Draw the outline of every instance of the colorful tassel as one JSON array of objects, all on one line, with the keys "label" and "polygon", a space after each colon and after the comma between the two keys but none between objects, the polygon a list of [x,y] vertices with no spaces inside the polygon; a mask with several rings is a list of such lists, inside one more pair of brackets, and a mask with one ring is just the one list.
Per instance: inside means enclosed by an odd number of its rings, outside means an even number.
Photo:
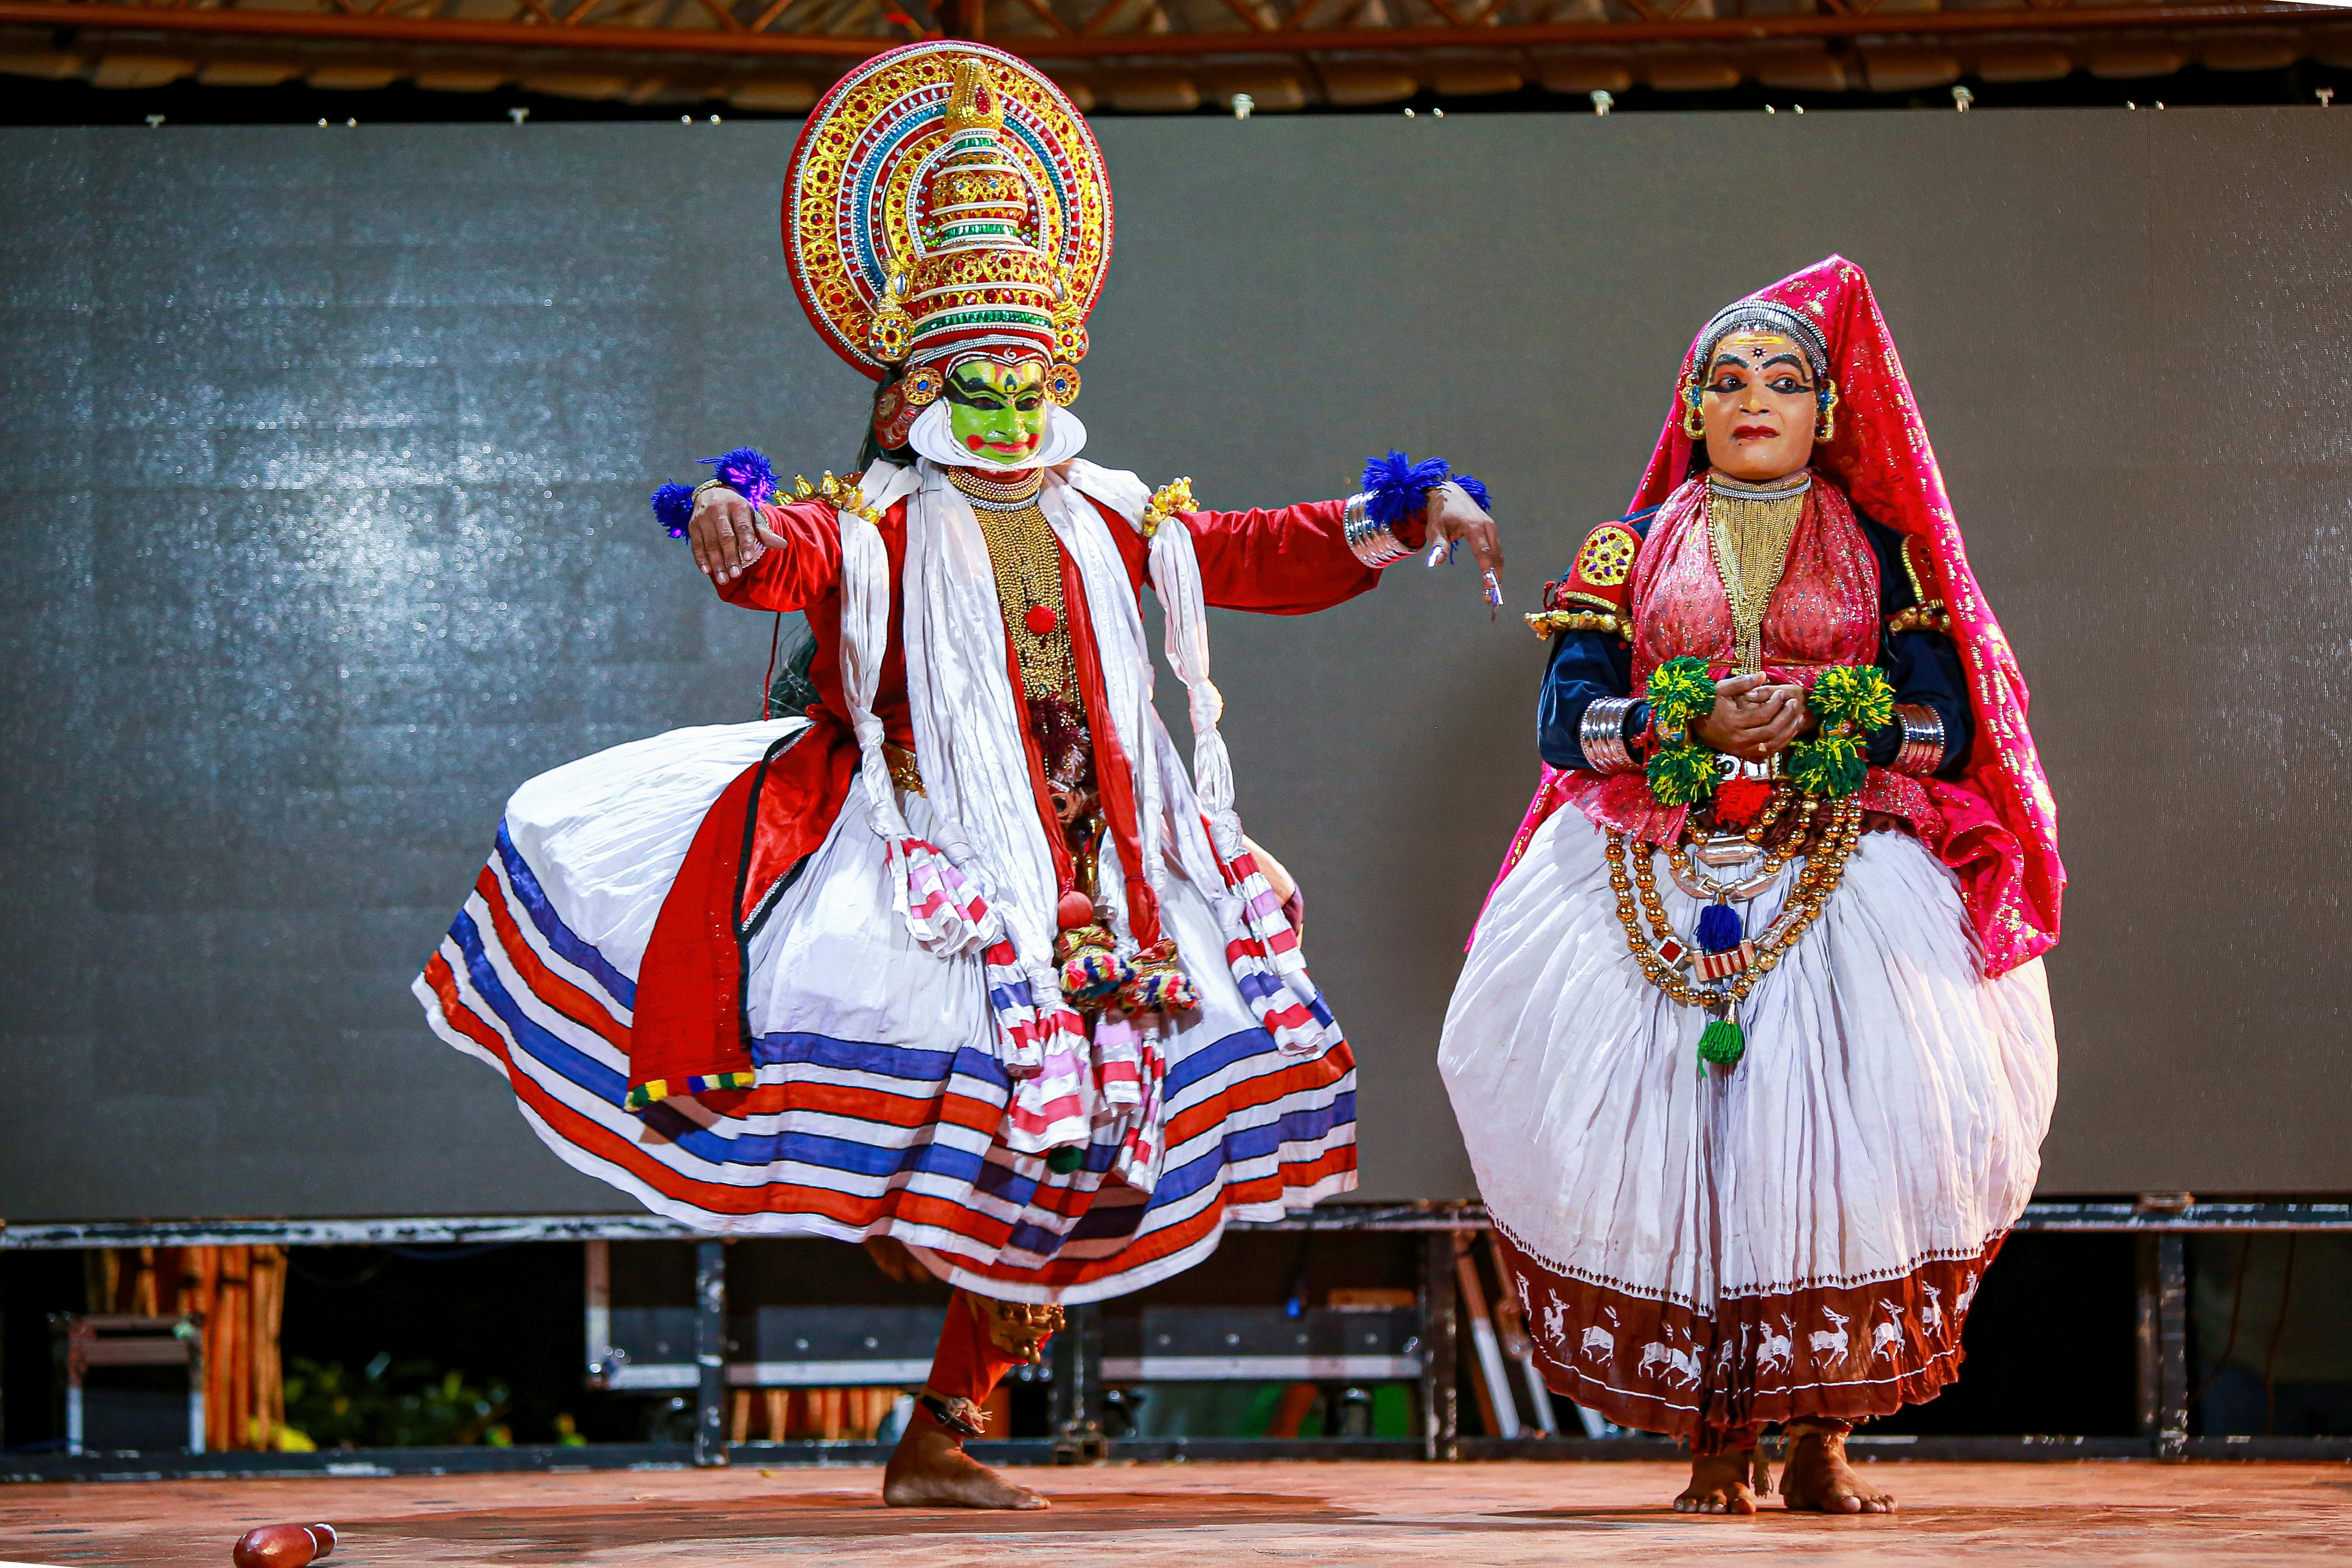
[{"label": "colorful tassel", "polygon": [[1061,931],[1055,941],[1055,956],[1060,964],[1060,985],[1066,999],[1075,1006],[1095,1007],[1118,993],[1133,978],[1133,967],[1115,957],[1115,938],[1101,925],[1087,924]]},{"label": "colorful tassel", "polygon": [[1666,806],[1689,806],[1709,798],[1719,777],[1714,752],[1686,741],[1660,747],[1651,757],[1644,772],[1654,797]]},{"label": "colorful tassel", "polygon": [[1736,1066],[1744,1055],[1744,1037],[1739,1025],[1727,1018],[1712,1020],[1706,1026],[1697,1047],[1697,1055],[1701,1063],[1730,1068]]},{"label": "colorful tassel", "polygon": [[714,467],[714,477],[755,505],[765,502],[776,493],[777,479],[766,458],[759,450],[746,447],[733,449],[720,456],[698,459],[698,463]]},{"label": "colorful tassel", "polygon": [[1827,799],[1840,799],[1859,791],[1867,780],[1868,768],[1859,742],[1850,734],[1837,733],[1796,742],[1788,749],[1788,775],[1803,793]]},{"label": "colorful tassel", "polygon": [[1831,667],[1820,672],[1808,696],[1808,704],[1820,719],[1824,731],[1832,731],[1842,725],[1853,733],[1867,734],[1893,722],[1895,694],[1884,671],[1875,665]]},{"label": "colorful tassel", "polygon": [[667,482],[652,493],[650,500],[656,521],[666,529],[670,539],[686,537],[694,502],[694,491],[690,487]]},{"label": "colorful tassel", "polygon": [[1130,976],[1119,989],[1119,1005],[1127,1012],[1133,1014],[1191,1010],[1202,1005],[1199,988],[1181,968],[1175,942],[1165,938],[1135,955]]},{"label": "colorful tassel", "polygon": [[1715,793],[1713,810],[1717,820],[1725,826],[1744,828],[1754,823],[1771,798],[1773,787],[1768,780],[1736,775],[1719,784]]},{"label": "colorful tassel", "polygon": [[1428,458],[1415,464],[1404,451],[1391,449],[1385,457],[1368,459],[1361,480],[1369,498],[1366,511],[1370,521],[1384,527],[1397,524],[1423,505],[1427,491],[1445,482],[1451,477],[1449,464],[1443,458]]},{"label": "colorful tassel", "polygon": [[1744,939],[1743,922],[1738,912],[1725,903],[1712,903],[1703,909],[1697,924],[1696,938],[1699,946],[1707,952],[1722,952],[1737,948]]},{"label": "colorful tassel", "polygon": [[1716,700],[1716,682],[1707,675],[1706,663],[1695,658],[1685,656],[1663,662],[1650,673],[1644,692],[1661,733],[1673,734],[1685,730],[1691,722],[1711,711]]}]

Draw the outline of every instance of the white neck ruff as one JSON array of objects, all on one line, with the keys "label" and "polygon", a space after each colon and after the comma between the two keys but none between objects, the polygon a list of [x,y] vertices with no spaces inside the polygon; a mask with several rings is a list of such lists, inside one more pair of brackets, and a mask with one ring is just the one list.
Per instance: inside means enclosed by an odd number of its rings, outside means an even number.
[{"label": "white neck ruff", "polygon": [[944,396],[925,409],[912,425],[908,444],[919,456],[942,466],[991,471],[1017,472],[1056,465],[1077,456],[1084,447],[1088,435],[1083,423],[1066,408],[1057,405],[1048,408],[1043,440],[1037,452],[1017,463],[1003,463],[961,447],[950,429],[949,407]]}]

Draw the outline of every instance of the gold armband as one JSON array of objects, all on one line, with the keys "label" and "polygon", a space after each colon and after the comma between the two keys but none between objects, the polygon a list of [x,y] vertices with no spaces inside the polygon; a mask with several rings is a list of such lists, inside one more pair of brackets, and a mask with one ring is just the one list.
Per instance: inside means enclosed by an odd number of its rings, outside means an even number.
[{"label": "gold armband", "polygon": [[1888,618],[1885,629],[1888,637],[1912,631],[1932,631],[1948,636],[1950,631],[1949,618],[1941,601],[1931,600],[1923,604],[1902,610]]},{"label": "gold armband", "polygon": [[1176,513],[1199,510],[1192,495],[1190,478],[1177,479],[1160,488],[1153,495],[1144,510],[1139,527],[1143,537],[1148,541],[1153,538],[1160,526]]},{"label": "gold armband", "polygon": [[1622,618],[1612,612],[1553,610],[1528,614],[1523,617],[1535,635],[1548,639],[1556,633],[1565,631],[1591,631],[1606,633],[1629,642],[1631,638]]},{"label": "gold armband", "polygon": [[878,526],[882,520],[880,512],[863,501],[859,489],[862,472],[856,472],[838,478],[827,470],[814,486],[804,476],[795,476],[793,492],[796,500],[820,499],[834,507],[837,512],[849,512]]}]

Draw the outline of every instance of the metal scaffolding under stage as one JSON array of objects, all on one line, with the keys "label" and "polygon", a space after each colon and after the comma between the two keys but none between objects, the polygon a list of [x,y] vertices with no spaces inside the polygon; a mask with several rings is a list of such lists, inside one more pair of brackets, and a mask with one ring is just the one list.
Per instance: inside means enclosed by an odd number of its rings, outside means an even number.
[{"label": "metal scaffolding under stage", "polygon": [[[727,1462],[726,1243],[656,1215],[641,1215],[26,1224],[0,1226],[0,1252],[94,1247],[248,1245],[399,1246],[538,1242],[690,1241],[696,1244],[694,1366],[678,1368],[692,1380],[696,1414],[691,1448],[618,1445],[567,1448],[372,1450],[362,1453],[16,1457],[0,1468],[0,1481],[206,1475],[426,1472]],[[2187,1194],[2154,1194],[2135,1202],[2032,1203],[2014,1228],[2021,1233],[2134,1236],[2138,1244],[2138,1436],[1869,1437],[1855,1441],[1916,1458],[2347,1458],[2352,1439],[2191,1436],[2187,1237],[2200,1232],[2352,1231],[2352,1203],[2198,1202]],[[1234,1224],[1232,1230],[1422,1232],[1425,1237],[1418,1295],[1420,1398],[1426,1427],[1419,1439],[1123,1439],[1107,1450],[1128,1459],[1299,1458],[1463,1459],[1486,1458],[1643,1458],[1655,1447],[1634,1438],[1470,1437],[1462,1432],[1456,1368],[1463,1314],[1454,1281],[1460,1240],[1489,1227],[1484,1205],[1461,1203],[1339,1204],[1266,1225]],[[1097,1307],[1073,1308],[1073,1331],[1056,1340],[1055,1429],[1098,1436],[1104,1370]],[[803,1441],[760,1445],[757,1463],[866,1462],[885,1457],[877,1444]],[[992,1463],[1067,1462],[1052,1438],[990,1442],[974,1449]]]}]

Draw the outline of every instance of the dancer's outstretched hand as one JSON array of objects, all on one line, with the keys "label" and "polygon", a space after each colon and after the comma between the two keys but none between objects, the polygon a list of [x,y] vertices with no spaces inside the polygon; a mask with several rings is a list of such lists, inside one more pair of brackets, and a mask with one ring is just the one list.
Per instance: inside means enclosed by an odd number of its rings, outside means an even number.
[{"label": "dancer's outstretched hand", "polygon": [[720,487],[704,490],[698,498],[688,525],[688,538],[695,563],[715,584],[723,585],[741,576],[769,548],[783,549],[786,541],[768,528],[759,510],[741,495]]},{"label": "dancer's outstretched hand", "polygon": [[1428,492],[1424,515],[1431,549],[1442,543],[1449,549],[1461,542],[1467,542],[1492,593],[1499,595],[1499,574],[1505,562],[1496,521],[1460,485],[1449,480]]}]

